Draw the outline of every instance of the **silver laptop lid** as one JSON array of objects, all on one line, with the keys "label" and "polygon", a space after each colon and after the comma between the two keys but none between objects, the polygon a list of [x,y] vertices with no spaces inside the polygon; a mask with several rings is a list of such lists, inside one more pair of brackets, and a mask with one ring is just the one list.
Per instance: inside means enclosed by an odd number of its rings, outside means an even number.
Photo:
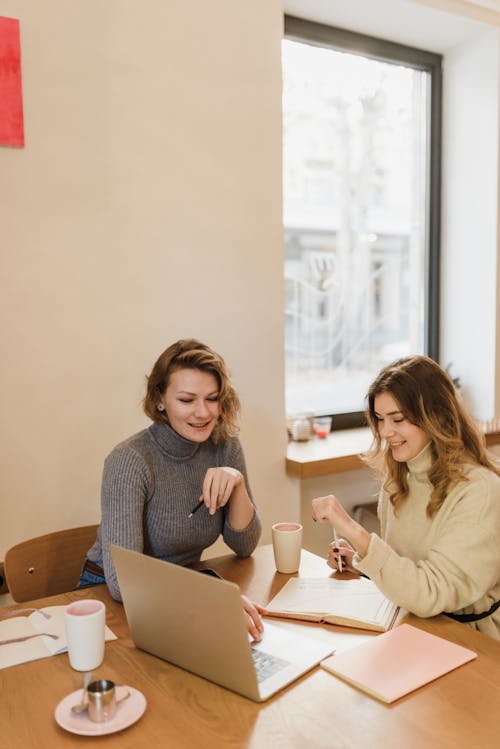
[{"label": "silver laptop lid", "polygon": [[174,664],[252,699],[260,700],[259,691],[238,585],[230,582],[216,579],[187,568],[172,564],[134,551],[111,545],[111,551],[132,639],[137,647]]}]

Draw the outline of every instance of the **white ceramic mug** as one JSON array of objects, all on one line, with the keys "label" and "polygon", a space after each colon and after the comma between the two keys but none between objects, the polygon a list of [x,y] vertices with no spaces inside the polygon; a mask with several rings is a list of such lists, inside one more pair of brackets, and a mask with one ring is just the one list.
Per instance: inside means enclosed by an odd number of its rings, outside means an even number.
[{"label": "white ceramic mug", "polygon": [[101,665],[104,655],[105,633],[105,605],[101,601],[90,599],[84,599],[70,604],[65,610],[65,623],[68,652],[71,667],[79,671],[90,671]]},{"label": "white ceramic mug", "polygon": [[303,529],[301,524],[296,522],[281,522],[272,525],[272,541],[276,568],[278,572],[289,574],[297,572],[299,568],[301,555]]}]

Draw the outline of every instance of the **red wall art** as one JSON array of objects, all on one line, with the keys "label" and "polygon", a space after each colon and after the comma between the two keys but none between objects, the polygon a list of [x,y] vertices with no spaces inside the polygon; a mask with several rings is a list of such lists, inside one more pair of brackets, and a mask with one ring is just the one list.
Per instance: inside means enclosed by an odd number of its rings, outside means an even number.
[{"label": "red wall art", "polygon": [[24,131],[21,74],[20,37],[19,20],[0,16],[0,145],[15,146],[24,147]]}]

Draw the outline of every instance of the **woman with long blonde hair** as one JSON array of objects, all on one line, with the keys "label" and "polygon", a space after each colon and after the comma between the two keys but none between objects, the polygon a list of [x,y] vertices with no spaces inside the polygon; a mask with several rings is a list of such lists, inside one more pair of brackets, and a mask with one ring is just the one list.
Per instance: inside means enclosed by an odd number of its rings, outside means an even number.
[{"label": "woman with long blonde hair", "polygon": [[337,570],[341,559],[344,568],[370,577],[384,594],[395,603],[421,617],[428,617],[444,613],[500,640],[500,469],[485,449],[482,436],[464,406],[448,374],[429,357],[411,356],[399,360],[382,370],[369,389],[367,400],[367,418],[374,437],[372,449],[365,459],[381,473],[382,485],[378,506],[381,534],[370,533],[351,518],[333,494],[312,500],[312,515],[315,520],[330,523],[343,538],[329,546],[328,565]]}]

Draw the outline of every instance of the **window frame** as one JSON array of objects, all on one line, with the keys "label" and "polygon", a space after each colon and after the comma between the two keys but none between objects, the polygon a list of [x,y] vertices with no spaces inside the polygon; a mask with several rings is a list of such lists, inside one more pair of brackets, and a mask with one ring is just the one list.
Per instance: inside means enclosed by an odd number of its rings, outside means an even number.
[{"label": "window frame", "polygon": [[[399,63],[428,73],[430,77],[430,87],[428,126],[429,144],[426,162],[426,210],[428,218],[426,226],[426,254],[424,297],[425,328],[424,333],[424,353],[436,361],[439,359],[440,313],[440,293],[441,193],[442,121],[442,69],[443,59],[442,55],[341,28],[307,20],[286,14],[284,18],[284,38],[313,45],[361,55],[386,63]],[[364,411],[333,414],[335,430],[365,426],[366,422]]]}]

